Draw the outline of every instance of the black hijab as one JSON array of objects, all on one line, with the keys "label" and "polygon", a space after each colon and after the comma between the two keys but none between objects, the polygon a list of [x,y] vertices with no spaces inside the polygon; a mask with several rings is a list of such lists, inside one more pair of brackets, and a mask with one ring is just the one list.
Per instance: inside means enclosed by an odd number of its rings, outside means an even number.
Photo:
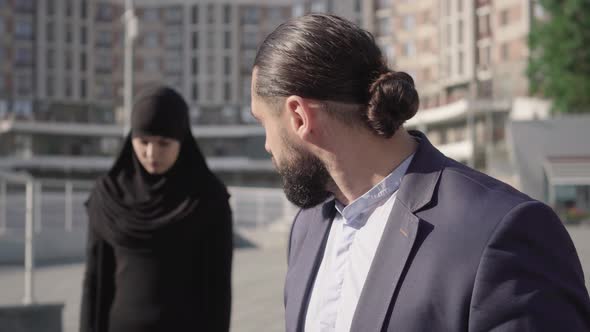
[{"label": "black hijab", "polygon": [[[99,179],[87,203],[89,217],[91,226],[108,241],[116,243],[122,246],[140,249],[149,249],[163,232],[172,225],[188,220],[195,222],[193,215],[203,199],[227,199],[228,195],[225,187],[208,168],[204,158],[191,132],[187,104],[179,94],[169,87],[157,86],[144,91],[137,99],[133,107],[131,123],[131,133],[127,137],[117,159],[109,172]],[[166,173],[159,175],[148,174],[140,163],[132,147],[131,138],[144,135],[161,136],[180,141],[181,145],[179,155],[175,163]]]}]

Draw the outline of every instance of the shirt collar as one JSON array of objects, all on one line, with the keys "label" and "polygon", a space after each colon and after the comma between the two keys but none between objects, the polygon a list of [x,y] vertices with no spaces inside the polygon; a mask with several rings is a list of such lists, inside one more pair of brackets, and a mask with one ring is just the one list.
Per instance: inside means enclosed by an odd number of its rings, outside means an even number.
[{"label": "shirt collar", "polygon": [[386,177],[363,195],[355,200],[347,206],[345,206],[337,200],[335,206],[337,210],[343,217],[347,224],[355,220],[360,215],[375,205],[389,198],[394,192],[398,190],[402,179],[406,172],[413,158],[414,153],[407,158]]}]

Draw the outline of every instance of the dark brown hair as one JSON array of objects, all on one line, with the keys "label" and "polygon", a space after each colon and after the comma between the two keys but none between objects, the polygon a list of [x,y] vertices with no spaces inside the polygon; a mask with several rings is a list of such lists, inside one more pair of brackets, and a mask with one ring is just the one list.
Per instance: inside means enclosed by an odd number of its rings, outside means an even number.
[{"label": "dark brown hair", "polygon": [[[337,16],[321,14],[311,14],[292,19],[282,24],[265,39],[258,50],[254,64],[257,69],[256,95],[267,98],[286,97],[293,95],[323,101],[359,105],[357,117],[344,116],[340,118],[356,119],[355,123],[362,122],[377,134],[387,138],[391,137],[402,124],[416,114],[419,104],[419,98],[412,79],[407,73],[391,71],[385,63],[383,56],[372,35],[351,22]],[[335,115],[339,112],[332,110]]]}]

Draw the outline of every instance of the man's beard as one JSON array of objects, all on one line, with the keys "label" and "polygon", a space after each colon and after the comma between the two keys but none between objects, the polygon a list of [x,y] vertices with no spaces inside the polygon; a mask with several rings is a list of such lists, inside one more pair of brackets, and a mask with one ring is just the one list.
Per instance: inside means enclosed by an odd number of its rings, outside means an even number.
[{"label": "man's beard", "polygon": [[331,181],[331,177],[325,165],[319,158],[308,152],[294,146],[284,136],[283,140],[288,151],[290,160],[286,160],[284,165],[280,166],[277,164],[277,169],[283,180],[283,189],[289,201],[301,208],[309,208],[317,205],[325,201],[332,194],[326,189]]}]

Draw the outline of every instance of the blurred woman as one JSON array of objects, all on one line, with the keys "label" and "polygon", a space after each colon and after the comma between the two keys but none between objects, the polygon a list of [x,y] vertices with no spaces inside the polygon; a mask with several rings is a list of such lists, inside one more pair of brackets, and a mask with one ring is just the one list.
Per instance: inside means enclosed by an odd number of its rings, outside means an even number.
[{"label": "blurred woman", "polygon": [[187,104],[179,94],[169,87],[159,86],[147,90],[137,98],[132,111],[131,132],[111,170],[99,179],[87,203],[89,221],[87,261],[83,291],[80,331],[109,332],[194,331],[229,331],[231,301],[232,225],[227,189],[208,168],[191,132]]}]

